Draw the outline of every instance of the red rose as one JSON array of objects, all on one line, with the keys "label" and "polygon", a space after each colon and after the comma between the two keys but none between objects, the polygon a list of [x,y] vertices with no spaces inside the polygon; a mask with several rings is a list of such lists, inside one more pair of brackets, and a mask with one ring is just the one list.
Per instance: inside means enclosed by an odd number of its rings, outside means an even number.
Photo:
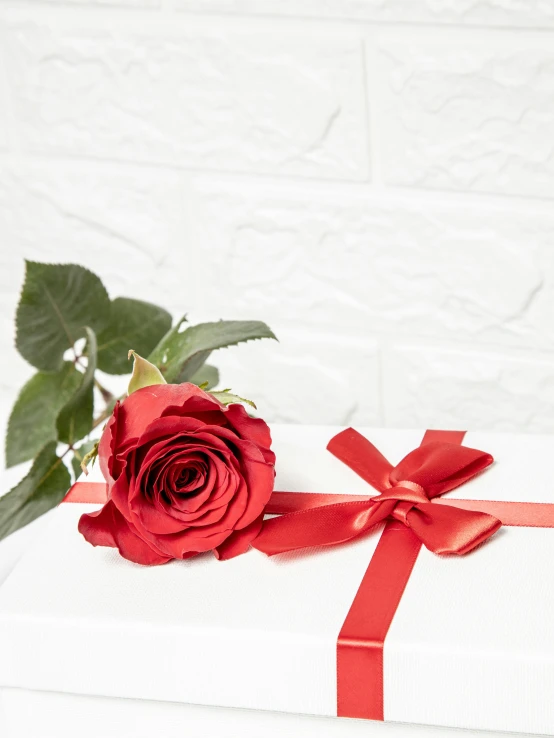
[{"label": "red rose", "polygon": [[270,450],[271,439],[268,427],[263,420],[249,417],[242,405],[232,404],[226,407],[211,395],[191,383],[178,385],[162,384],[141,388],[117,404],[100,440],[99,451],[100,468],[108,484],[108,500],[101,510],[81,516],[78,529],[91,544],[118,548],[121,555],[134,562],[148,565],[165,563],[172,559],[184,559],[212,549],[220,559],[230,558],[246,551],[261,528],[264,509],[273,490],[275,454]]}]

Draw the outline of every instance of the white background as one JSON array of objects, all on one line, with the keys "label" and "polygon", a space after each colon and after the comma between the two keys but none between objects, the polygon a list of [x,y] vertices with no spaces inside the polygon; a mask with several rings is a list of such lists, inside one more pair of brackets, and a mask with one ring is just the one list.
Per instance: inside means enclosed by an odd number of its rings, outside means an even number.
[{"label": "white background", "polygon": [[23,258],[86,264],[99,273],[112,293],[149,299],[191,319],[260,318],[269,323],[282,342],[261,342],[218,353],[224,384],[254,399],[267,420],[283,422],[554,431],[554,3],[550,0],[147,0],[67,0],[63,2],[0,0],[0,415],[4,420],[18,388],[31,371],[13,349],[13,315],[23,274]]}]

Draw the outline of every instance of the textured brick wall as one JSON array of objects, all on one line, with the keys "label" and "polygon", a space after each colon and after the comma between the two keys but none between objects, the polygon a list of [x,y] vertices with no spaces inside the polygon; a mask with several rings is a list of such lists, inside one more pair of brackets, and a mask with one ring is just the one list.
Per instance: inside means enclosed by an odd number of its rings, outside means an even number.
[{"label": "textured brick wall", "polygon": [[0,399],[4,416],[28,370],[12,348],[12,316],[23,271],[22,259],[78,261],[100,271],[111,292],[153,299],[196,320],[224,317],[266,319],[282,340],[224,351],[217,357],[228,386],[255,398],[268,419],[301,423],[346,423],[415,426],[432,425],[554,431],[554,0],[59,0],[0,0],[0,289],[2,365]]}]

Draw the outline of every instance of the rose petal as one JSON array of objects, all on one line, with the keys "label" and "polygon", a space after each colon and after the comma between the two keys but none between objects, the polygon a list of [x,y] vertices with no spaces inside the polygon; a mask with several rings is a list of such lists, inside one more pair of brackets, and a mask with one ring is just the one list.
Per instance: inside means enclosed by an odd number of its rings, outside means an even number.
[{"label": "rose petal", "polygon": [[186,406],[190,412],[194,407],[194,412],[221,412],[221,405],[215,398],[191,383],[156,385],[142,388],[134,392],[126,398],[121,405],[122,425],[119,442],[124,445],[129,439],[138,438],[149,424],[163,415],[170,408],[177,408],[179,415],[186,415],[190,413],[182,409]]},{"label": "rose petal", "polygon": [[153,565],[166,563],[172,558],[152,548],[136,534],[112,502],[108,501],[99,511],[82,515],[79,521],[78,529],[88,542],[95,546],[101,546],[116,547],[124,558],[136,563],[146,565]]},{"label": "rose petal", "polygon": [[[207,503],[197,511],[186,513],[166,505],[161,508],[148,502],[136,488],[140,484],[138,479],[131,483],[131,490],[129,496],[129,506],[132,523],[136,526],[140,533],[150,540],[152,534],[163,535],[184,532],[188,528],[206,527],[221,520],[227,514],[234,524],[240,519],[246,505],[246,500],[240,502],[238,509],[231,507],[231,501],[237,490],[240,482],[244,487],[244,480],[237,478],[228,488],[223,495],[211,503]],[[206,535],[210,535],[212,531],[206,531]],[[231,523],[222,528],[230,527]]]},{"label": "rose petal", "polygon": [[109,496],[110,499],[118,510],[128,522],[132,521],[131,512],[129,506],[129,484],[127,477],[126,468],[124,468],[122,472],[111,488]]},{"label": "rose petal", "polygon": [[243,458],[243,463],[241,469],[242,474],[244,478],[248,489],[247,502],[246,508],[240,521],[240,526],[245,526],[253,522],[265,507],[269,500],[273,490],[274,485],[275,473],[273,465],[263,462]]},{"label": "rose petal", "polygon": [[[154,506],[168,514],[184,521],[194,519],[204,514],[204,510],[200,508],[207,504],[209,509],[220,506],[224,500],[220,499],[226,494],[226,488],[229,483],[229,472],[232,468],[233,462],[232,457],[226,463],[210,450],[194,446],[190,447],[191,453],[201,452],[208,466],[208,478],[204,490],[198,492],[187,501],[183,499],[178,505],[170,506],[162,500],[159,489],[153,489],[152,494],[156,499]],[[130,490],[128,495],[129,507],[136,511],[138,506],[143,504],[150,504],[145,497],[145,485],[149,484],[148,477],[152,469],[145,462],[136,479],[131,481],[129,486]],[[187,452],[186,447],[184,447],[183,458]],[[173,451],[176,453],[179,447]]]},{"label": "rose petal", "polygon": [[[154,463],[143,478],[144,484],[143,491],[145,495],[152,494],[152,501],[156,504],[162,492],[177,508],[191,504],[198,506],[201,502],[196,499],[213,487],[213,480],[210,476],[212,471],[207,459],[202,454],[196,453],[182,452],[178,449],[173,453],[169,453],[164,457]],[[182,474],[190,476],[185,484],[181,480]]]},{"label": "rose petal", "polygon": [[236,530],[228,536],[223,543],[214,549],[214,555],[220,560],[225,560],[233,558],[246,552],[249,548],[252,541],[258,536],[263,524],[263,513],[246,527],[240,530]]},{"label": "rose petal", "polygon": [[118,426],[120,418],[120,401],[115,404],[112,414],[105,427],[100,440],[98,450],[98,455],[99,465],[104,478],[108,484],[108,491],[121,470],[117,467],[117,461],[114,452],[118,434]]},{"label": "rose petal", "polygon": [[244,498],[238,496],[233,498],[228,505],[222,507],[223,514],[220,519],[210,524],[204,524],[200,526],[190,526],[179,533],[168,535],[157,535],[155,545],[168,555],[181,558],[183,552],[203,552],[211,550],[220,545],[233,531],[244,507]]},{"label": "rose petal", "polygon": [[[183,558],[193,554],[206,552],[212,550],[221,544],[230,534],[233,531],[229,529],[219,529],[212,531],[210,535],[194,535],[198,529],[189,528],[181,533],[167,536],[157,536],[156,543],[165,554],[173,558]],[[202,533],[206,532],[201,530]]]},{"label": "rose petal", "polygon": [[234,431],[215,425],[207,425],[196,419],[172,416],[157,419],[149,424],[138,439],[136,447],[142,449],[143,457],[139,459],[141,463],[148,463],[157,456],[158,444],[170,444],[180,437],[187,437],[194,438],[199,445],[207,445],[228,454],[232,452],[229,444],[241,440]]},{"label": "rose petal", "polygon": [[239,404],[232,404],[227,407],[227,420],[242,438],[249,440],[256,444],[264,454],[264,458],[268,463],[275,464],[275,454],[270,450],[271,442],[271,436],[269,428],[263,419],[250,417],[243,406]]},{"label": "rose petal", "polygon": [[176,504],[194,499],[205,487],[209,473],[209,466],[201,454],[195,454],[187,453],[186,457],[180,460],[176,460],[173,464],[167,464],[164,473],[164,482],[169,494],[173,496]]},{"label": "rose petal", "polygon": [[[273,466],[265,462],[259,449],[254,443],[239,438],[231,431],[221,428],[216,430],[236,445],[236,456],[232,455],[223,440],[214,437],[213,433],[200,432],[192,434],[195,442],[201,440],[224,449],[228,455],[227,470],[238,469],[240,484],[234,499],[234,490],[228,490],[221,496],[214,494],[214,499],[209,499],[197,513],[183,514],[173,508],[166,507],[167,515],[156,509],[144,498],[141,488],[142,480],[148,469],[148,463],[176,443],[183,444],[184,438],[165,440],[151,446],[143,462],[143,466],[135,483],[131,480],[128,507],[119,507],[123,513],[147,540],[152,541],[152,534],[161,535],[170,534],[180,539],[169,551],[164,543],[158,542],[163,550],[175,555],[175,546],[179,549],[184,543],[186,536],[186,525],[194,528],[191,534],[196,546],[200,546],[199,539],[211,536],[215,531],[214,525],[221,530],[246,527],[262,512],[269,499],[273,488],[274,474]],[[173,419],[167,418],[150,424],[159,430],[166,427]],[[219,468],[223,462],[212,456],[214,465]],[[218,512],[206,515],[207,511],[218,508]],[[175,520],[182,521],[181,525],[176,525]],[[152,433],[154,429],[150,427],[147,434]],[[195,444],[191,449],[199,450]],[[206,447],[205,454],[211,455]],[[118,496],[114,490],[114,500]],[[203,547],[195,550],[208,550]],[[226,510],[221,506],[227,504]]]}]

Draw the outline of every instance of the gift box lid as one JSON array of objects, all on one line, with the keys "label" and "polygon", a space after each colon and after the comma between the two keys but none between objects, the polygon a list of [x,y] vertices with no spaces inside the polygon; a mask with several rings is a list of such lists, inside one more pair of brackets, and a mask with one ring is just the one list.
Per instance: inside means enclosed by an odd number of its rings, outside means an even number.
[{"label": "gift box lid", "polygon": [[[0,588],[0,685],[8,687],[327,715],[337,715],[337,638],[378,542],[382,526],[348,544],[270,557],[254,550],[224,563],[207,554],[157,567],[143,567],[123,560],[115,550],[92,548],[77,532],[79,515],[99,505],[63,503]],[[508,527],[467,556],[437,556],[422,548],[386,637],[383,669],[384,719],[437,725],[545,733],[554,732],[554,566],[554,528]],[[554,483],[549,465],[553,446],[552,437],[469,432],[463,444],[490,452],[497,460],[490,469],[450,494],[458,499],[554,502]],[[375,491],[326,450],[326,444],[341,428],[273,425],[272,432],[277,460],[276,490],[368,495]],[[420,443],[422,430],[359,429],[394,464]],[[87,481],[101,480],[96,468]]]}]

